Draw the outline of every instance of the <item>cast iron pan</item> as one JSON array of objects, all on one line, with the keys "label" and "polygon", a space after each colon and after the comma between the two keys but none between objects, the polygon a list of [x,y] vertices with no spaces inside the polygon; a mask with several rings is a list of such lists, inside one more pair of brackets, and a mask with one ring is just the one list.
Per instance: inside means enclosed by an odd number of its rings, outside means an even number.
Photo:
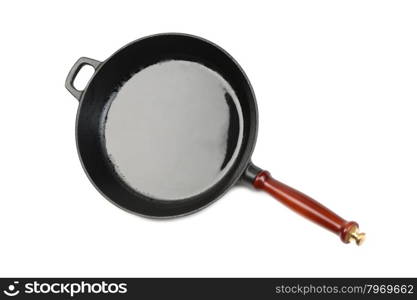
[{"label": "cast iron pan", "polygon": [[[86,173],[91,181],[104,197],[123,209],[144,216],[162,218],[186,215],[201,209],[213,202],[239,181],[268,192],[278,200],[305,217],[337,234],[347,243],[354,239],[359,245],[365,236],[358,232],[358,223],[347,222],[311,198],[273,179],[268,172],[257,167],[250,160],[256,141],[258,118],[255,96],[248,79],[241,68],[231,56],[218,46],[202,38],[184,34],[158,34],[137,40],[124,47],[103,62],[83,57],[78,60],[69,72],[65,85],[69,92],[80,101],[76,124],[76,138],[79,156]],[[77,90],[72,83],[83,65],[91,65],[96,71],[83,91]]]}]

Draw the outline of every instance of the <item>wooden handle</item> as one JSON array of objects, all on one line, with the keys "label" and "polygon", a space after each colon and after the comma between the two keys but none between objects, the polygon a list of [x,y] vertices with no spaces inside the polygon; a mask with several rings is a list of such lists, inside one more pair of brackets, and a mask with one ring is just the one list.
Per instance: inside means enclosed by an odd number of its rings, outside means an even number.
[{"label": "wooden handle", "polygon": [[265,191],[274,197],[279,201],[290,208],[308,219],[340,236],[341,240],[347,244],[353,240],[359,245],[364,241],[365,235],[366,234],[358,232],[359,227],[357,223],[352,221],[347,221],[342,218],[318,202],[306,195],[276,180],[266,171],[261,171],[256,176],[252,184],[255,188],[260,189]]}]

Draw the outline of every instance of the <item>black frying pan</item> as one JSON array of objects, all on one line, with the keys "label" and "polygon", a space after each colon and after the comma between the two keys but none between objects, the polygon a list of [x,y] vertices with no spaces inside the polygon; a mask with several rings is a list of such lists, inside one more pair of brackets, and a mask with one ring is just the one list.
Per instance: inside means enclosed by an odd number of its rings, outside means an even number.
[{"label": "black frying pan", "polygon": [[[221,196],[239,180],[260,189],[265,190],[289,207],[313,221],[338,234],[344,242],[362,242],[364,237],[358,230],[357,223],[344,220],[311,198],[275,180],[266,172],[252,164],[251,155],[255,145],[258,120],[255,96],[248,79],[236,61],[220,47],[199,37],[182,34],[159,34],[137,40],[124,47],[103,62],[84,57],[79,59],[69,72],[65,85],[69,92],[80,101],[76,124],[76,139],[80,160],[90,180],[105,197],[118,206],[139,215],[160,218],[186,215],[205,207]],[[73,83],[78,72],[85,65],[91,65],[96,71],[83,91],[76,90]]]}]

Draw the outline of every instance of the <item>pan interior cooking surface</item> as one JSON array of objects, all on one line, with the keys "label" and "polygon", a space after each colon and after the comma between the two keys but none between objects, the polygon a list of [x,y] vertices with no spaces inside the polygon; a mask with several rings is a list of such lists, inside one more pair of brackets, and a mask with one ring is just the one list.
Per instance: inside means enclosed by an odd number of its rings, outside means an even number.
[{"label": "pan interior cooking surface", "polygon": [[242,111],[238,98],[229,83],[218,73],[199,63],[181,60],[168,60],[146,67],[121,84],[120,88],[112,94],[103,123],[103,143],[115,171],[126,184],[136,191],[152,198],[164,200],[178,200],[194,196],[210,188],[226,174],[235,161],[242,143],[243,131],[243,122]]}]

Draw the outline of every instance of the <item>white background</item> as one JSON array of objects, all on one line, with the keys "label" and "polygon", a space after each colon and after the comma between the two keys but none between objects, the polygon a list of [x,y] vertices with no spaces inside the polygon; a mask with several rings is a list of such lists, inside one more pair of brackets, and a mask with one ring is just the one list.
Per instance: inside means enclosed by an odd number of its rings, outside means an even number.
[{"label": "white background", "polygon": [[[12,1],[0,3],[1,54],[0,59],[1,103],[0,116],[1,152],[0,227],[0,276],[417,276],[416,210],[417,206],[417,3],[412,1],[235,1],[153,1]],[[74,134],[74,126],[78,103],[64,88],[65,77],[75,61],[82,56],[103,60],[123,45],[140,37],[161,32],[183,32],[202,36],[222,46],[237,59],[251,80],[258,100],[260,121],[258,140],[253,159],[256,164],[269,170],[274,176],[314,197],[347,219],[358,221],[368,238],[362,247],[340,243],[338,237],[299,217],[265,194],[242,187],[232,189],[219,201],[197,214],[169,221],[153,221],[124,212],[105,200],[92,186],[85,175],[77,156]]]}]

